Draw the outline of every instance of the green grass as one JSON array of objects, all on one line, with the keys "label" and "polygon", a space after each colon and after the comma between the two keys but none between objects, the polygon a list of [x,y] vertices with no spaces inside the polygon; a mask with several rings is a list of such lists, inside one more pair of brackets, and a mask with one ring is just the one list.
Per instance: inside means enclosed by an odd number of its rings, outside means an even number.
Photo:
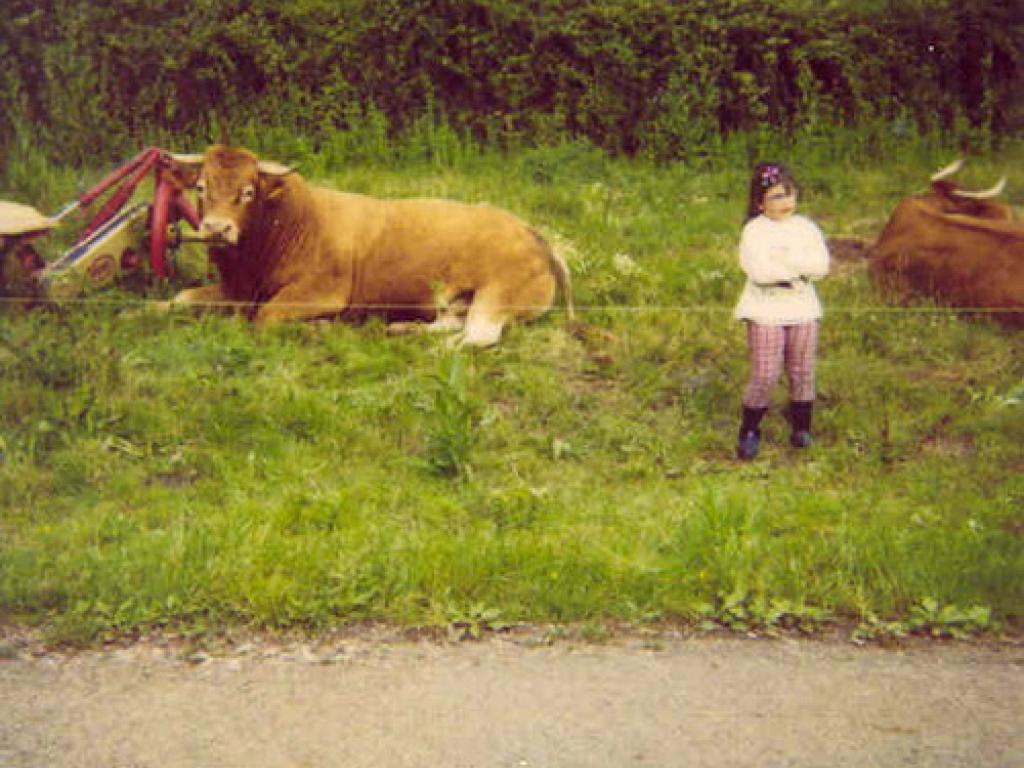
[{"label": "green grass", "polygon": [[[1024,338],[986,323],[930,306],[891,307],[869,286],[862,265],[840,265],[820,287],[824,305],[815,447],[804,454],[789,449],[778,410],[767,418],[763,457],[744,465],[732,458],[745,370],[744,333],[729,311],[743,281],[734,260],[747,169],[729,157],[699,169],[610,159],[585,146],[567,145],[506,156],[463,148],[458,157],[355,164],[309,163],[322,183],[384,196],[432,195],[491,202],[510,208],[542,229],[569,254],[583,320],[609,335],[582,341],[563,331],[560,310],[531,325],[513,327],[493,351],[452,353],[439,338],[387,336],[381,323],[294,325],[258,332],[237,319],[140,312],[140,294],[109,291],[89,302],[25,310],[11,302],[0,314],[0,620],[41,624],[58,640],[89,641],[101,634],[175,623],[201,630],[229,625],[320,628],[368,618],[407,624],[444,624],[459,618],[480,622],[707,621],[732,627],[819,624],[830,618],[878,625],[988,608],[985,627],[1016,625],[1024,608]],[[898,198],[919,189],[948,156],[918,143],[895,160],[855,161],[814,144],[792,162],[807,188],[801,206],[832,235],[873,236]],[[975,158],[965,170],[967,185],[982,187],[1019,149],[995,158]]]}]

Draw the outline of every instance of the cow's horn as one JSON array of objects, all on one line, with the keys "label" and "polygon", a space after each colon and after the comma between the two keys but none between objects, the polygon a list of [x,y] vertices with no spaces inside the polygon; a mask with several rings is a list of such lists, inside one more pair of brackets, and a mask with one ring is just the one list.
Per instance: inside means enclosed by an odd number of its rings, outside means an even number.
[{"label": "cow's horn", "polygon": [[203,154],[188,154],[168,153],[172,160],[181,165],[192,166],[201,165],[203,162]]},{"label": "cow's horn", "polygon": [[964,164],[964,158],[960,158],[935,173],[930,180],[934,182],[944,179],[958,172]]},{"label": "cow's horn", "polygon": [[951,193],[958,197],[973,199],[987,199],[995,197],[1002,193],[1008,179],[1004,175],[996,185],[989,190],[974,192],[959,190],[955,190]]},{"label": "cow's horn", "polygon": [[270,161],[260,161],[258,165],[259,172],[271,176],[280,177],[293,173],[298,169],[278,163]]}]

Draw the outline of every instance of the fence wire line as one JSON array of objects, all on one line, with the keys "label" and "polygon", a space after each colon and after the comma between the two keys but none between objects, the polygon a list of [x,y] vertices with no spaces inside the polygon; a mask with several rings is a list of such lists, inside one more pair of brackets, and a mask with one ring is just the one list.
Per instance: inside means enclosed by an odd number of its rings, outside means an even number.
[{"label": "fence wire line", "polygon": [[[177,303],[170,299],[147,299],[131,300],[88,297],[66,298],[22,297],[0,297],[0,305],[97,306],[164,309],[171,311],[194,309],[243,309],[259,306],[265,302],[207,301],[191,303]],[[859,306],[829,306],[825,310],[826,314],[838,313],[917,314],[992,313],[1024,313],[1024,307],[895,306],[885,305]],[[624,312],[733,313],[732,305],[654,305],[594,304],[590,305],[574,305],[573,311],[579,313],[604,312]],[[416,304],[350,304],[339,310],[336,305],[316,302],[278,302],[274,306],[287,307],[319,308],[338,313],[356,311],[378,312],[389,311],[431,310],[444,309]],[[567,312],[566,306],[510,305],[505,308],[518,312],[534,312],[540,310],[555,312]]]}]

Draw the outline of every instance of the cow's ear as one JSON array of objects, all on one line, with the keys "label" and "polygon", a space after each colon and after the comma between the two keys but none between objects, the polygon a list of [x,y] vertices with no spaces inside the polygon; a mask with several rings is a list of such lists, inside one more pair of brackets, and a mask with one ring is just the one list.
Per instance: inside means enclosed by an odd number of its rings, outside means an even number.
[{"label": "cow's ear", "polygon": [[259,179],[259,185],[262,191],[264,199],[268,201],[275,201],[279,199],[284,192],[286,184],[285,177],[260,174]]}]

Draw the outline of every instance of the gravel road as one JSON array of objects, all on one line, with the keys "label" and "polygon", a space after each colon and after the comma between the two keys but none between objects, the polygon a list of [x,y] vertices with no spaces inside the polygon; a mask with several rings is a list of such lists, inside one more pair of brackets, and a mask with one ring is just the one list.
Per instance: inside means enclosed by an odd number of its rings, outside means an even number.
[{"label": "gravel road", "polygon": [[569,768],[773,766],[956,766],[1014,768],[1024,766],[1024,648],[1018,645],[932,644],[898,651],[821,641],[660,638],[624,638],[597,645],[559,641],[552,644],[496,637],[481,642],[395,641],[349,638],[299,642],[252,640],[200,653],[153,642],[100,651],[58,654],[7,645],[0,661],[0,768]]}]

